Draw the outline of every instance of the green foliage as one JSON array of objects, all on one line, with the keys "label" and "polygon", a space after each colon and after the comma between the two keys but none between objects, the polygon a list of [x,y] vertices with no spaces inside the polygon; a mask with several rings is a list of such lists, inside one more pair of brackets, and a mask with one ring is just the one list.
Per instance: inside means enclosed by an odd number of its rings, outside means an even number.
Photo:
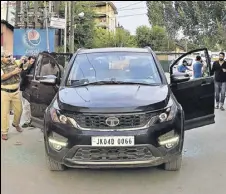
[{"label": "green foliage", "polygon": [[110,47],[114,46],[113,33],[106,30],[107,29],[99,28],[95,28],[94,35],[93,44],[93,48]]},{"label": "green foliage", "polygon": [[136,47],[136,42],[135,37],[130,35],[130,34],[127,30],[121,29],[120,28],[116,29],[116,32],[112,32],[105,29],[100,28],[96,28],[94,32],[93,47],[93,48],[110,47],[122,47],[120,46],[127,47]]},{"label": "green foliage", "polygon": [[149,21],[151,25],[158,25],[166,28],[168,35],[173,39],[177,39],[177,31],[182,30],[184,34],[189,40],[189,44],[195,44],[196,48],[202,46],[206,46],[210,48],[217,48],[221,49],[225,48],[225,32],[226,8],[226,1],[160,1],[147,1],[148,13]]},{"label": "green foliage", "polygon": [[136,35],[137,45],[140,47],[150,46],[153,50],[158,51],[164,51],[171,50],[175,48],[175,46],[174,42],[170,39],[168,37],[165,28],[158,26],[153,26],[152,28],[145,26],[141,26],[136,29]]},{"label": "green foliage", "polygon": [[[75,44],[76,49],[75,50],[80,47],[90,48],[92,47],[94,32],[94,17],[93,17],[95,13],[94,12],[92,6],[93,3],[90,1],[77,1],[75,6],[74,9],[74,13],[76,26],[74,38]],[[78,14],[82,12],[84,12],[84,16],[83,18],[79,18]]]}]

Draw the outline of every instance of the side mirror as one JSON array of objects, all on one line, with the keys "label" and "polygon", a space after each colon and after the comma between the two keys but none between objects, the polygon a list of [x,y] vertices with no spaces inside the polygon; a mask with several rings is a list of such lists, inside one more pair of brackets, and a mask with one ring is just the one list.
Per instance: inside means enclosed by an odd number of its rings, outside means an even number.
[{"label": "side mirror", "polygon": [[49,76],[44,76],[40,78],[40,83],[47,85],[56,85],[57,81],[57,77],[53,75],[47,75]]},{"label": "side mirror", "polygon": [[171,75],[171,83],[178,83],[185,82],[190,80],[190,76],[188,75],[190,74],[177,72]]}]

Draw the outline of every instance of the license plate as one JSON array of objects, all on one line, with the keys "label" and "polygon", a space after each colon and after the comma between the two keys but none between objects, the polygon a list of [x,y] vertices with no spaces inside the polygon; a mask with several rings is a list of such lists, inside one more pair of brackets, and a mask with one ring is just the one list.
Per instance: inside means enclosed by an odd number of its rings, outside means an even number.
[{"label": "license plate", "polygon": [[133,146],[134,144],[134,136],[108,136],[102,137],[104,136],[100,136],[96,137],[92,137],[91,140],[91,144],[92,146],[105,147],[118,147],[129,146]]}]

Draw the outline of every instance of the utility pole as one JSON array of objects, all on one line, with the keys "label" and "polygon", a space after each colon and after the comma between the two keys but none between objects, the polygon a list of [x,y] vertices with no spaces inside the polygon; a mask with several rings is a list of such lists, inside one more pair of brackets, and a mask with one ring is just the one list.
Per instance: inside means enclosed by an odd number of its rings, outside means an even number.
[{"label": "utility pole", "polygon": [[9,9],[9,1],[7,1],[7,3],[6,7],[7,5],[6,10],[6,20],[8,23],[8,17],[9,13],[8,15]]},{"label": "utility pole", "polygon": [[37,16],[38,12],[38,1],[34,1],[34,28],[37,27],[38,20]]},{"label": "utility pole", "polygon": [[67,1],[65,1],[65,21],[66,25],[65,23],[64,37],[64,53],[68,52],[67,51]]},{"label": "utility pole", "polygon": [[71,33],[71,41],[70,39],[71,43],[71,52],[74,53],[74,40],[75,26],[74,20],[74,16],[73,12],[74,14],[74,9],[75,1],[72,1],[71,4],[71,31],[70,29]]},{"label": "utility pole", "polygon": [[48,25],[48,21],[47,6],[46,1],[44,1],[45,16],[45,20],[46,34],[47,48],[48,53],[49,51],[49,40]]},{"label": "utility pole", "polygon": [[69,18],[69,22],[68,20],[69,26],[69,41],[68,39],[69,45],[69,51],[71,51],[71,33],[72,25],[72,21],[71,17],[72,19],[71,8],[72,2],[70,1],[68,1],[68,10],[69,14],[68,12]]}]

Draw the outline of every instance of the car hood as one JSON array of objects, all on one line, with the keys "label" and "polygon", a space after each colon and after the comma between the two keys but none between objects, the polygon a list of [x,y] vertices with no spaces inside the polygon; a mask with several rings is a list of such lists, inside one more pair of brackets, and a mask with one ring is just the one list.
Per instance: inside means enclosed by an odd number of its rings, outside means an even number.
[{"label": "car hood", "polygon": [[163,108],[167,105],[169,97],[169,90],[167,85],[156,86],[140,85],[89,85],[91,86],[68,88],[70,87],[64,87],[59,90],[57,98],[59,107],[61,110],[85,112],[104,112],[102,113],[111,112],[120,112],[143,111],[154,110]]}]

